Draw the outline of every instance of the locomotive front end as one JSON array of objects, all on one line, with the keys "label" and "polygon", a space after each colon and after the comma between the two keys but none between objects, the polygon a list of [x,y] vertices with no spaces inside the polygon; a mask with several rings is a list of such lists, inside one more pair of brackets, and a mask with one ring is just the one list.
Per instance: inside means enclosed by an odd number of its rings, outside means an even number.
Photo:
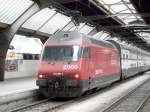
[{"label": "locomotive front end", "polygon": [[45,46],[42,57],[41,56],[41,61],[39,65],[38,74],[38,78],[37,82],[36,82],[40,89],[43,94],[48,97],[75,97],[80,95],[82,91],[80,78],[80,62],[79,58],[80,54],[80,49],[79,45],[65,45],[53,46],[49,45],[51,46]]}]

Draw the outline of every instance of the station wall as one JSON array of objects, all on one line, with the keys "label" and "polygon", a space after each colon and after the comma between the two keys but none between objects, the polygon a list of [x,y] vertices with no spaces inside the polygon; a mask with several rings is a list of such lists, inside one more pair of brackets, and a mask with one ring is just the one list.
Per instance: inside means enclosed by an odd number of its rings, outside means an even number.
[{"label": "station wall", "polygon": [[19,64],[18,63],[18,68],[17,69],[19,70],[15,71],[5,71],[5,79],[15,78],[26,77],[33,76],[31,77],[36,77],[37,66],[38,60],[19,60],[22,62],[18,62]]}]

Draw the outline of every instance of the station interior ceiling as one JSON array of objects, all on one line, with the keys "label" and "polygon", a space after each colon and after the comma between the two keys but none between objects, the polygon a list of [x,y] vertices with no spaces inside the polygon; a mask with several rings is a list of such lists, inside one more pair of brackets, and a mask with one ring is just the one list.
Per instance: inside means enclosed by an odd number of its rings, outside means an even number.
[{"label": "station interior ceiling", "polygon": [[77,31],[86,34],[90,35],[94,38],[105,40],[109,40],[111,39],[123,44],[135,46],[144,50],[150,51],[150,29],[149,25],[150,21],[150,9],[149,7],[150,1],[146,0],[0,0],[0,81],[4,81],[5,71],[5,61],[7,52],[13,39],[15,35],[23,35],[29,37],[33,37],[38,38],[44,43],[51,35],[61,31]]},{"label": "station interior ceiling", "polygon": [[146,50],[150,51],[150,13],[149,2],[146,0],[0,0],[0,30],[5,29],[10,26],[21,17],[21,15],[27,11],[34,3],[40,4],[44,3],[48,5],[40,10],[27,20],[25,22],[19,29],[16,34],[25,35],[29,37],[33,37],[40,38],[42,42],[45,42],[51,35],[56,33],[60,31],[74,31],[76,30],[82,33],[90,35],[94,37],[94,38],[106,40],[111,39],[121,42],[122,44],[126,44],[133,45]]}]

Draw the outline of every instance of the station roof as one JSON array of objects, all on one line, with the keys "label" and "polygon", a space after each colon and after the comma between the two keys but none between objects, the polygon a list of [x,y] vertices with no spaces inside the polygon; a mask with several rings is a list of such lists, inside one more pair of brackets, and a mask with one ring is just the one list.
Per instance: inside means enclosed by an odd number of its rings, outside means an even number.
[{"label": "station roof", "polygon": [[[51,0],[52,4],[47,8],[45,8],[37,13],[24,23],[22,27],[19,29],[18,34],[21,34],[29,36],[35,36],[41,39],[47,39],[50,35],[60,31],[72,31],[77,30],[80,32],[91,35],[96,38],[104,39],[105,40],[109,39],[113,39],[117,41],[122,41],[120,40],[126,41],[122,43],[130,43],[147,50],[150,48],[149,39],[150,36],[149,31],[149,27],[150,19],[148,19],[149,13],[149,9],[147,4],[148,4],[146,0],[108,0]],[[6,28],[19,18],[33,3],[39,1],[37,0],[0,0],[0,28]],[[77,27],[74,25],[76,24],[80,25]]]},{"label": "station roof", "polygon": [[149,27],[150,23],[150,8],[149,7],[150,1],[146,0],[131,0],[131,1],[137,12],[140,17],[141,15],[141,17],[144,21],[146,23],[145,27],[142,28],[144,29],[139,29],[138,31],[142,36],[144,38],[148,41],[150,41],[150,37],[149,39],[150,35],[150,25]]}]

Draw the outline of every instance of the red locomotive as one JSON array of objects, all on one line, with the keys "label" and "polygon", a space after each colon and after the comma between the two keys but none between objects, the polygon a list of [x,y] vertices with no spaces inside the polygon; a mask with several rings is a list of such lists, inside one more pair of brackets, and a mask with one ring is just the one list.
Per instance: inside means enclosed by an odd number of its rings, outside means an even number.
[{"label": "red locomotive", "polygon": [[[123,52],[123,47],[115,42],[113,42],[97,40],[86,35],[76,32],[60,32],[50,37],[47,41],[44,46],[43,52],[39,63],[37,84],[39,86],[40,90],[45,96],[50,97],[75,97],[79,96],[88,90],[100,88],[106,86],[106,85],[125,77],[128,77],[129,71],[127,71],[131,69],[123,68],[122,64],[124,60],[123,60],[121,52]],[[148,63],[147,65],[147,69],[140,70],[143,71],[148,70],[149,68]],[[146,56],[149,56],[148,52]],[[130,76],[133,74],[132,72]],[[132,67],[135,68],[137,67]]]}]

